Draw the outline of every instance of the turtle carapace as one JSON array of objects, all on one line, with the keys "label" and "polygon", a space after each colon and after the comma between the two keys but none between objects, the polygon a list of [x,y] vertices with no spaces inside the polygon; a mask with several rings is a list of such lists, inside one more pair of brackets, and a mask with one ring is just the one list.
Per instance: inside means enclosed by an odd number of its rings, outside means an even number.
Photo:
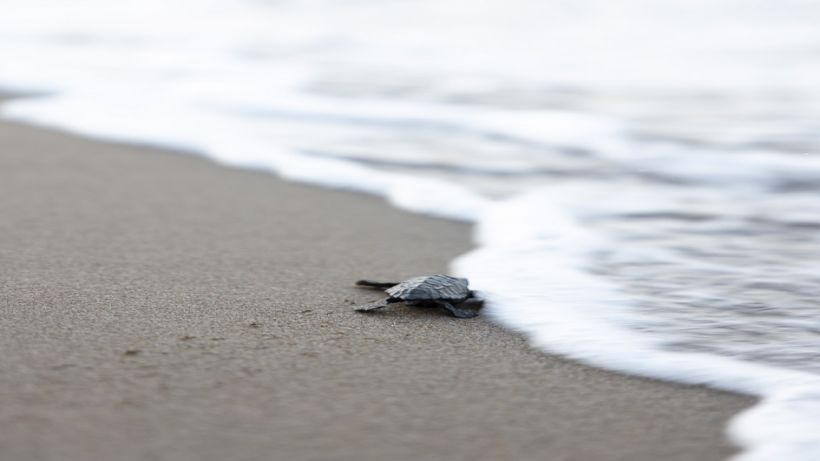
[{"label": "turtle carapace", "polygon": [[438,307],[444,309],[457,318],[471,318],[478,315],[477,310],[483,306],[483,300],[478,297],[475,292],[470,290],[466,279],[437,274],[435,275],[415,277],[401,282],[379,282],[367,280],[358,280],[355,286],[384,289],[388,297],[382,300],[359,306],[355,309],[361,313],[383,308],[392,303],[404,302],[407,306]]}]

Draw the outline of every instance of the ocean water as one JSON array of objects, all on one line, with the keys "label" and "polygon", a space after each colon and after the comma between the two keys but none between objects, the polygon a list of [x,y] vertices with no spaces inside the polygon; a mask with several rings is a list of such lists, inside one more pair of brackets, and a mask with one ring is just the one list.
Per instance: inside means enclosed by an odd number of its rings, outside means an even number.
[{"label": "ocean water", "polygon": [[762,402],[733,419],[727,434],[744,449],[737,460],[820,460],[820,26],[820,3],[806,0],[555,0],[492,0],[477,2],[454,0],[168,0],[78,1],[6,0],[0,20],[0,88],[38,95],[3,106],[3,116],[99,137],[190,150],[232,167],[265,169],[292,180],[383,195],[402,209],[475,222],[477,249],[453,262],[452,269],[488,295],[490,318],[527,336],[536,347],[606,369],[758,395]]}]

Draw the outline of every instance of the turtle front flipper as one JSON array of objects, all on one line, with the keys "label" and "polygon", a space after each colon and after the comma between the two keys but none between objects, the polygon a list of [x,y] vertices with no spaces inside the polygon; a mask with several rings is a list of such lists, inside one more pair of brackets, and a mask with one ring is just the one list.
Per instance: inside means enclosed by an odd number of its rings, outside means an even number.
[{"label": "turtle front flipper", "polygon": [[459,308],[448,302],[444,301],[438,301],[436,304],[440,307],[446,310],[451,313],[454,317],[461,318],[473,318],[479,315],[477,311],[466,309]]},{"label": "turtle front flipper", "polygon": [[378,288],[383,289],[390,288],[398,284],[400,282],[382,282],[367,280],[360,280],[354,283],[357,286],[363,287]]},{"label": "turtle front flipper", "polygon": [[457,305],[461,308],[467,308],[471,310],[478,310],[482,308],[484,304],[484,299],[473,297],[474,298],[469,298],[462,302]]},{"label": "turtle front flipper", "polygon": [[381,300],[361,305],[356,307],[355,310],[359,312],[367,312],[383,308],[387,306],[392,303],[399,302],[399,300],[392,298],[386,298]]}]

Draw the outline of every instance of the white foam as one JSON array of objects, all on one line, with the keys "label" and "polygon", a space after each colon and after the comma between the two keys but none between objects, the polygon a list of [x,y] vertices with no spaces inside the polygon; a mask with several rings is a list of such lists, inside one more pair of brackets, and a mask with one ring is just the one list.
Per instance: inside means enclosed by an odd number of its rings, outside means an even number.
[{"label": "white foam", "polygon": [[[478,223],[476,238],[481,247],[453,262],[454,273],[471,279],[490,299],[488,313],[494,320],[527,336],[535,347],[572,358],[588,365],[636,375],[691,384],[764,397],[760,404],[736,417],[729,428],[732,439],[747,450],[736,459],[746,461],[789,459],[800,461],[817,459],[820,440],[820,377],[814,374],[751,363],[711,354],[664,351],[665,339],[630,327],[640,326],[645,319],[633,309],[629,298],[620,293],[617,286],[588,273],[584,265],[594,263],[593,253],[608,248],[607,239],[589,233],[573,216],[573,209],[562,209],[560,201],[571,201],[560,188],[547,188],[490,206]],[[618,201],[608,193],[609,200]]]}]

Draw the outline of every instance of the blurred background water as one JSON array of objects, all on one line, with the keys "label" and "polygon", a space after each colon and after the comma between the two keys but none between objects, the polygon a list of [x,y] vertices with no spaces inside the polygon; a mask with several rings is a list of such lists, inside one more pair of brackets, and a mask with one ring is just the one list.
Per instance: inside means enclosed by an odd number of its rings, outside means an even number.
[{"label": "blurred background water", "polygon": [[[790,393],[817,405],[820,348],[820,3],[805,0],[539,1],[212,0],[76,1],[6,0],[0,22],[0,85],[9,90],[41,94],[6,106],[5,115],[103,137],[191,149],[230,165],[268,169],[292,179],[383,194],[403,208],[477,222],[479,251],[455,264],[492,297],[491,315],[531,336],[542,347],[610,368],[766,395]],[[752,424],[739,439],[767,438],[778,449],[758,459],[817,459],[820,448],[816,435],[820,412],[789,413],[780,400],[784,424],[801,428],[800,449]],[[721,374],[706,366],[649,365],[635,366],[617,359],[641,351],[667,363],[675,352],[696,363],[721,363]],[[578,322],[598,322],[618,330],[618,348],[599,345]]]}]

